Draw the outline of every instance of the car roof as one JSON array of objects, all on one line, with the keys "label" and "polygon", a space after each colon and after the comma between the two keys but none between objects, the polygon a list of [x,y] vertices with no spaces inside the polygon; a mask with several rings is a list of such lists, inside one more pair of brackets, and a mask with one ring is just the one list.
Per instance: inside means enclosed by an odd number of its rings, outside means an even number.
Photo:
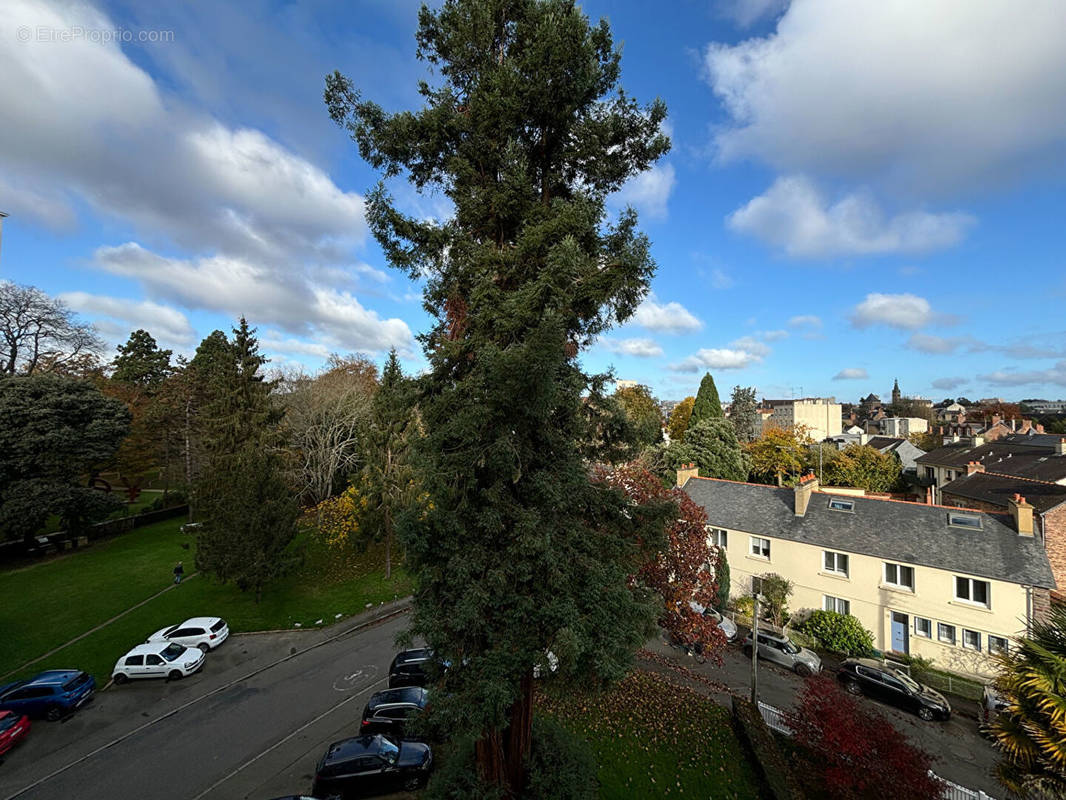
[{"label": "car roof", "polygon": [[874,659],[866,658],[850,658],[842,662],[841,666],[845,666],[854,664],[883,671],[888,671],[894,669],[893,667],[884,664]]},{"label": "car roof", "polygon": [[146,654],[152,653],[157,654],[174,645],[175,643],[167,641],[156,641],[158,642],[145,643],[137,645],[129,650],[124,657],[127,657],[131,655]]},{"label": "car roof", "polygon": [[416,648],[402,651],[395,656],[394,664],[398,665],[422,662],[426,661],[432,658],[433,652],[431,648]]},{"label": "car roof", "polygon": [[81,670],[48,670],[38,674],[26,682],[26,685],[50,685],[61,684],[81,674]]},{"label": "car roof", "polygon": [[327,762],[344,761],[363,755],[371,754],[375,755],[380,752],[380,744],[381,734],[355,737],[335,742],[330,745],[324,760]]},{"label": "car roof", "polygon": [[374,694],[368,702],[368,708],[372,710],[382,706],[401,703],[412,703],[423,707],[427,693],[427,689],[420,687],[405,687],[385,690]]},{"label": "car roof", "polygon": [[187,619],[178,626],[183,628],[191,626],[208,627],[222,619],[218,617],[205,617],[195,617]]}]

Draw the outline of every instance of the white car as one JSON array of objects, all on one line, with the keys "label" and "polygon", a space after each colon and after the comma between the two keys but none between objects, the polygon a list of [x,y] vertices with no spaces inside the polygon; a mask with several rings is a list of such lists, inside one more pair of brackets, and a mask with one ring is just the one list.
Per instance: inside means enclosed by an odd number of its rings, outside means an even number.
[{"label": "white car", "polygon": [[149,636],[145,643],[166,642],[173,642],[189,647],[197,647],[205,653],[217,647],[229,637],[228,625],[223,619],[215,617],[196,617],[188,619],[181,623],[163,628]]},{"label": "white car", "polygon": [[705,607],[694,601],[689,601],[690,608],[697,613],[714,620],[725,636],[727,642],[732,642],[737,638],[738,630],[734,622],[715,609],[710,607]]},{"label": "white car", "polygon": [[206,658],[206,654],[194,648],[189,648],[177,643],[155,642],[136,646],[118,660],[112,674],[112,678],[117,685],[131,679],[156,677],[174,680],[193,674],[201,668]]}]

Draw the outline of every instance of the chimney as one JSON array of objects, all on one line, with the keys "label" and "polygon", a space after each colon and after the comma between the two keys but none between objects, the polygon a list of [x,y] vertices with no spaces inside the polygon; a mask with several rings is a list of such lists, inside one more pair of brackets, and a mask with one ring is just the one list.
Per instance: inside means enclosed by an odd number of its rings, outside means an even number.
[{"label": "chimney", "polygon": [[1029,431],[1032,424],[1030,420],[1024,419],[1021,422],[1021,427],[1017,431],[1018,433],[1025,434]]},{"label": "chimney", "polygon": [[861,433],[859,436],[859,444],[864,445],[868,444],[870,438],[867,433]]},{"label": "chimney", "polygon": [[1059,441],[1055,445],[1055,453],[1058,455],[1066,455],[1066,437],[1060,437]]},{"label": "chimney", "polygon": [[971,461],[967,463],[966,474],[968,476],[977,473],[985,473],[985,466],[976,461]]},{"label": "chimney", "polygon": [[681,488],[687,483],[690,478],[698,477],[698,468],[692,463],[684,464],[677,470],[676,477],[676,487]]},{"label": "chimney", "polygon": [[1008,501],[1008,509],[1013,519],[1017,531],[1020,536],[1034,537],[1033,512],[1033,506],[1026,501],[1026,499],[1019,494],[1015,493]]},{"label": "chimney", "polygon": [[934,505],[934,487],[931,485],[927,486],[925,503],[928,505]]},{"label": "chimney", "polygon": [[1045,430],[1043,424],[1039,423],[1038,422],[1035,426],[1036,432],[1039,434],[1044,434]]},{"label": "chimney", "polygon": [[972,441],[974,446],[980,446],[984,444],[986,439],[981,435],[974,435]]},{"label": "chimney", "polygon": [[819,489],[819,482],[813,473],[808,473],[800,478],[794,489],[795,507],[795,516],[802,517],[805,515],[811,496],[815,490]]}]

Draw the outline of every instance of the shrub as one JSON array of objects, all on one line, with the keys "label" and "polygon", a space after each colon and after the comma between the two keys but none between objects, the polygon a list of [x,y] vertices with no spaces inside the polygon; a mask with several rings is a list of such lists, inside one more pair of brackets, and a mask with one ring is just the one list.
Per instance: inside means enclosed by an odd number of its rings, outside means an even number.
[{"label": "shrub", "polygon": [[819,610],[813,612],[799,627],[800,631],[817,639],[827,649],[850,656],[869,656],[873,651],[873,635],[861,625],[857,618],[847,614]]},{"label": "shrub", "polygon": [[765,599],[763,611],[769,620],[776,626],[780,628],[788,622],[789,614],[787,607],[787,600],[791,596],[794,584],[788,579],[775,573],[767,573],[761,577],[758,583],[758,591]]}]

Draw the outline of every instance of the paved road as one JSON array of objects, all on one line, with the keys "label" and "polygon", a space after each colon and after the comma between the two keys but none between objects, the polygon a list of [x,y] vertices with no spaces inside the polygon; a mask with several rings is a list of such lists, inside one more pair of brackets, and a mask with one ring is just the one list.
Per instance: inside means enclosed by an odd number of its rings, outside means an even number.
[{"label": "paved road", "polygon": [[[983,791],[997,798],[1005,798],[1005,792],[992,775],[997,755],[991,744],[978,733],[974,709],[968,701],[951,698],[954,714],[948,722],[924,722],[915,716],[867,698],[860,698],[860,702],[869,703],[885,716],[903,733],[935,758],[933,769],[941,777],[968,788]],[[747,697],[750,690],[750,660],[745,658],[739,646],[732,645],[723,653],[723,664],[719,667],[710,662],[700,665],[677,649],[657,639],[648,644],[648,649],[666,656],[690,669],[726,685],[733,691]],[[804,679],[776,665],[760,661],[759,684],[761,701],[783,710],[791,709],[795,704]],[[717,697],[721,703],[728,702],[724,694]]]},{"label": "paved road", "polygon": [[[209,656],[201,673],[179,682],[142,681],[98,693],[94,701],[65,723],[37,723],[26,742],[7,757],[0,771],[0,799],[113,800],[152,798],[156,800],[232,800],[236,798],[266,798],[309,791],[314,764],[332,741],[356,734],[365,699],[385,685],[396,634],[406,626],[406,615],[402,615],[328,642],[337,630],[234,637]],[[316,642],[322,645],[278,663],[274,663]],[[236,680],[260,668],[259,673],[244,680]]]}]

